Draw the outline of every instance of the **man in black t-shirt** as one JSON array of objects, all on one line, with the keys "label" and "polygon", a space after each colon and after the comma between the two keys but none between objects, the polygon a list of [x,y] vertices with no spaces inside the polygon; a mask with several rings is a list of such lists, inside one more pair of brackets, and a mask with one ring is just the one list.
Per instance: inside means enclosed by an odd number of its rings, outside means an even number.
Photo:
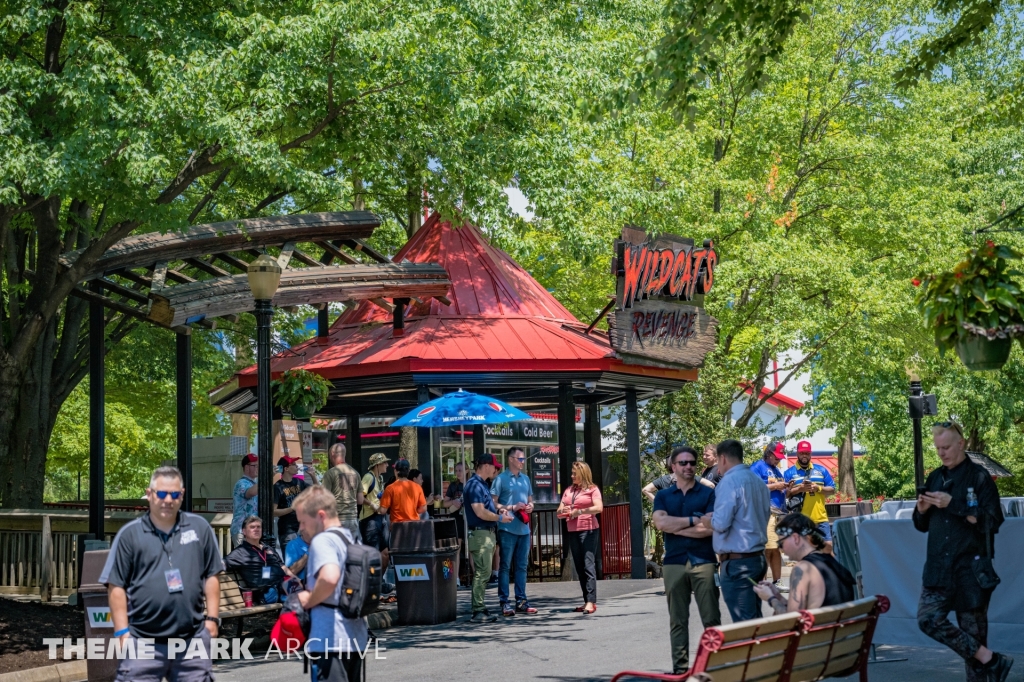
[{"label": "man in black t-shirt", "polygon": [[274,485],[274,497],[277,507],[273,513],[278,519],[278,530],[281,546],[286,547],[288,543],[298,535],[299,524],[295,513],[290,506],[296,496],[310,486],[305,481],[294,477],[298,470],[298,458],[283,456],[276,462],[282,469],[282,476]]},{"label": "man in black t-shirt", "polygon": [[721,481],[723,474],[719,472],[717,462],[717,446],[714,444],[709,444],[704,447],[702,457],[705,464],[705,468],[700,477],[710,482],[715,486]]}]

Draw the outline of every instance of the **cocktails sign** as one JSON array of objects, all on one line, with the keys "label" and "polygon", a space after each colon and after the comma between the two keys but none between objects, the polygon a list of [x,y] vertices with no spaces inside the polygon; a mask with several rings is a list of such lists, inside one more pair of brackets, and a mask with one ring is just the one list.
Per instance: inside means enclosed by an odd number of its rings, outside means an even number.
[{"label": "cocktails sign", "polygon": [[718,257],[710,240],[697,248],[692,240],[672,235],[662,235],[653,241],[641,230],[625,226],[620,239],[616,241],[612,268],[617,280],[615,312],[609,320],[611,345],[626,362],[692,368],[702,366],[705,355],[714,348],[716,320],[707,314],[702,307],[703,298],[712,288]]}]

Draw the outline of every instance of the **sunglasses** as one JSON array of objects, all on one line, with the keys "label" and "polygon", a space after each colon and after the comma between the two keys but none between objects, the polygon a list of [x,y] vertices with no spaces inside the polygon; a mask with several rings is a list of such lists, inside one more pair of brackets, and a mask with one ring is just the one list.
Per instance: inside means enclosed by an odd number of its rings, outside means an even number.
[{"label": "sunglasses", "polygon": [[183,491],[176,491],[172,492],[168,491],[154,491],[156,495],[159,499],[164,500],[169,495],[172,500],[177,500],[183,495]]},{"label": "sunglasses", "polygon": [[677,464],[681,466],[694,466],[694,468],[697,464],[695,460],[680,460],[682,461],[677,461]]},{"label": "sunglasses", "polygon": [[962,428],[958,423],[951,421],[935,422],[932,426],[955,430],[962,438],[964,436]]},{"label": "sunglasses", "polygon": [[517,461],[524,462],[525,462],[526,458],[524,457],[517,457],[515,458]]},{"label": "sunglasses", "polygon": [[796,533],[794,529],[787,528],[785,529],[777,529],[776,533],[779,543],[784,542],[783,541]]}]

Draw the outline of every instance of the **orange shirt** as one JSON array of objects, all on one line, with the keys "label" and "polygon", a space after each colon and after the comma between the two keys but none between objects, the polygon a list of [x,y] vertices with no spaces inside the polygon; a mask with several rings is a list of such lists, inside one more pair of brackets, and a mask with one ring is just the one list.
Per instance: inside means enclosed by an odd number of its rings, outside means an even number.
[{"label": "orange shirt", "polygon": [[390,522],[395,523],[419,520],[418,509],[426,505],[425,495],[421,486],[410,480],[400,478],[386,488],[380,501],[380,506],[387,508],[390,516]]}]

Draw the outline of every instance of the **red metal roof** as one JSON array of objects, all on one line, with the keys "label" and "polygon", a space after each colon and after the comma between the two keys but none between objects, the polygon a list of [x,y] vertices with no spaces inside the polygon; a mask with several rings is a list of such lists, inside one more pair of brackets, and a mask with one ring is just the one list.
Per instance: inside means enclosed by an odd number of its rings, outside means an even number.
[{"label": "red metal roof", "polygon": [[[391,313],[366,300],[342,315],[331,328],[329,339],[313,339],[273,359],[273,373],[300,366],[330,379],[415,372],[544,372],[585,371],[612,372],[677,380],[696,380],[697,371],[627,365],[615,357],[605,334],[597,330],[585,336],[586,327],[507,254],[493,246],[469,223],[458,228],[434,214],[392,260],[396,261],[431,262],[443,265],[451,278],[450,307],[434,299],[407,307],[404,336],[393,337]],[[240,387],[255,384],[255,367],[240,371]]]}]

